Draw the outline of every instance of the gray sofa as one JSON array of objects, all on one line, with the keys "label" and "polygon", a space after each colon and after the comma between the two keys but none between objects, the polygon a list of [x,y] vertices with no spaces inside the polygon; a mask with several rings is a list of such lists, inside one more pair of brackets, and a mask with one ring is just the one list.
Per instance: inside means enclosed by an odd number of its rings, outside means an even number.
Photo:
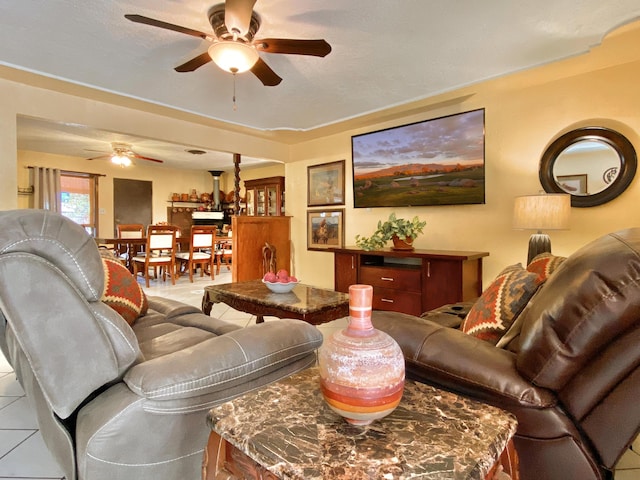
[{"label": "gray sofa", "polygon": [[148,297],[149,311],[130,326],[119,314],[101,301],[104,284],[104,272],[97,246],[80,226],[59,215],[39,210],[0,211],[0,346],[35,409],[44,441],[68,479],[99,480],[198,479],[209,430],[206,424],[206,412],[213,406],[240,394],[285,377],[315,363],[316,349],[322,344],[322,336],[316,328],[301,321],[284,319],[241,328],[205,315],[195,307],[156,297]]}]

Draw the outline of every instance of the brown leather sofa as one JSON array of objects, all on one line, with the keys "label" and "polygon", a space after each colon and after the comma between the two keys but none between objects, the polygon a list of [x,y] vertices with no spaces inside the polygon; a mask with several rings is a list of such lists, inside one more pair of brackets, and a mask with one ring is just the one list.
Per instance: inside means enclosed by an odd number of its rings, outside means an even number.
[{"label": "brown leather sofa", "polygon": [[[511,411],[518,419],[518,428],[514,440],[520,461],[520,475],[523,480],[572,480],[611,479],[616,463],[637,435],[640,428],[640,227],[606,235],[581,248],[560,265],[527,304],[519,318],[519,331],[511,333],[512,338],[503,349],[454,329],[458,310],[446,307],[429,319],[388,312],[373,312],[373,324],[398,340],[406,358],[407,376]],[[439,315],[445,322],[441,324],[435,321]]]}]

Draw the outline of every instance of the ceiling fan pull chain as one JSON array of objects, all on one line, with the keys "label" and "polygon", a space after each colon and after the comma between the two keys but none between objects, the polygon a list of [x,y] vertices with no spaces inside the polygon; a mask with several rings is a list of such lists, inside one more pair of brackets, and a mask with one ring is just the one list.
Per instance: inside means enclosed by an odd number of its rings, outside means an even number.
[{"label": "ceiling fan pull chain", "polygon": [[237,111],[236,97],[236,75],[237,74],[233,73],[233,110],[236,111]]}]

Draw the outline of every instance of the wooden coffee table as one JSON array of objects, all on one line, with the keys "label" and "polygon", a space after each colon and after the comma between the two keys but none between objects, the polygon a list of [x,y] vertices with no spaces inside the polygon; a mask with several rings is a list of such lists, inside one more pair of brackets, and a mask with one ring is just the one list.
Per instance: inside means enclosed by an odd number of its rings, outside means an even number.
[{"label": "wooden coffee table", "polygon": [[257,317],[256,323],[264,322],[264,316],[274,316],[280,318],[291,318],[303,320],[313,325],[317,325],[340,318],[348,316],[349,312],[349,298],[348,294],[301,284],[296,285],[290,293],[273,293],[259,280],[205,286],[202,304],[202,311],[208,316],[214,303],[224,303],[237,310],[249,313]]},{"label": "wooden coffee table", "polygon": [[518,479],[517,458],[512,440],[517,424],[514,416],[500,409],[408,379],[401,404],[389,415],[366,426],[355,426],[348,423],[327,406],[320,392],[318,368],[311,368],[280,381],[215,407],[209,412],[207,420],[212,430],[204,455],[203,480],[238,479],[340,480],[367,479],[453,479],[478,480],[493,479],[500,464],[513,480]]}]

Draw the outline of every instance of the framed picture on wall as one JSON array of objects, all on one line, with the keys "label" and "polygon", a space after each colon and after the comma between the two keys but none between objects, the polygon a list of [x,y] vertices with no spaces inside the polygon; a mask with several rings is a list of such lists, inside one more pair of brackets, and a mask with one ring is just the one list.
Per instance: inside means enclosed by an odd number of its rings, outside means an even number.
[{"label": "framed picture on wall", "polygon": [[587,174],[578,174],[574,175],[558,175],[557,180],[560,185],[562,189],[568,193],[576,195],[586,195],[588,192],[587,182],[588,180]]},{"label": "framed picture on wall", "polygon": [[308,177],[308,207],[316,206],[345,205],[345,159],[339,161],[317,165],[307,167]]},{"label": "framed picture on wall", "polygon": [[315,210],[307,212],[307,250],[326,250],[330,248],[342,248],[344,245],[344,209],[331,209],[327,210]]}]

